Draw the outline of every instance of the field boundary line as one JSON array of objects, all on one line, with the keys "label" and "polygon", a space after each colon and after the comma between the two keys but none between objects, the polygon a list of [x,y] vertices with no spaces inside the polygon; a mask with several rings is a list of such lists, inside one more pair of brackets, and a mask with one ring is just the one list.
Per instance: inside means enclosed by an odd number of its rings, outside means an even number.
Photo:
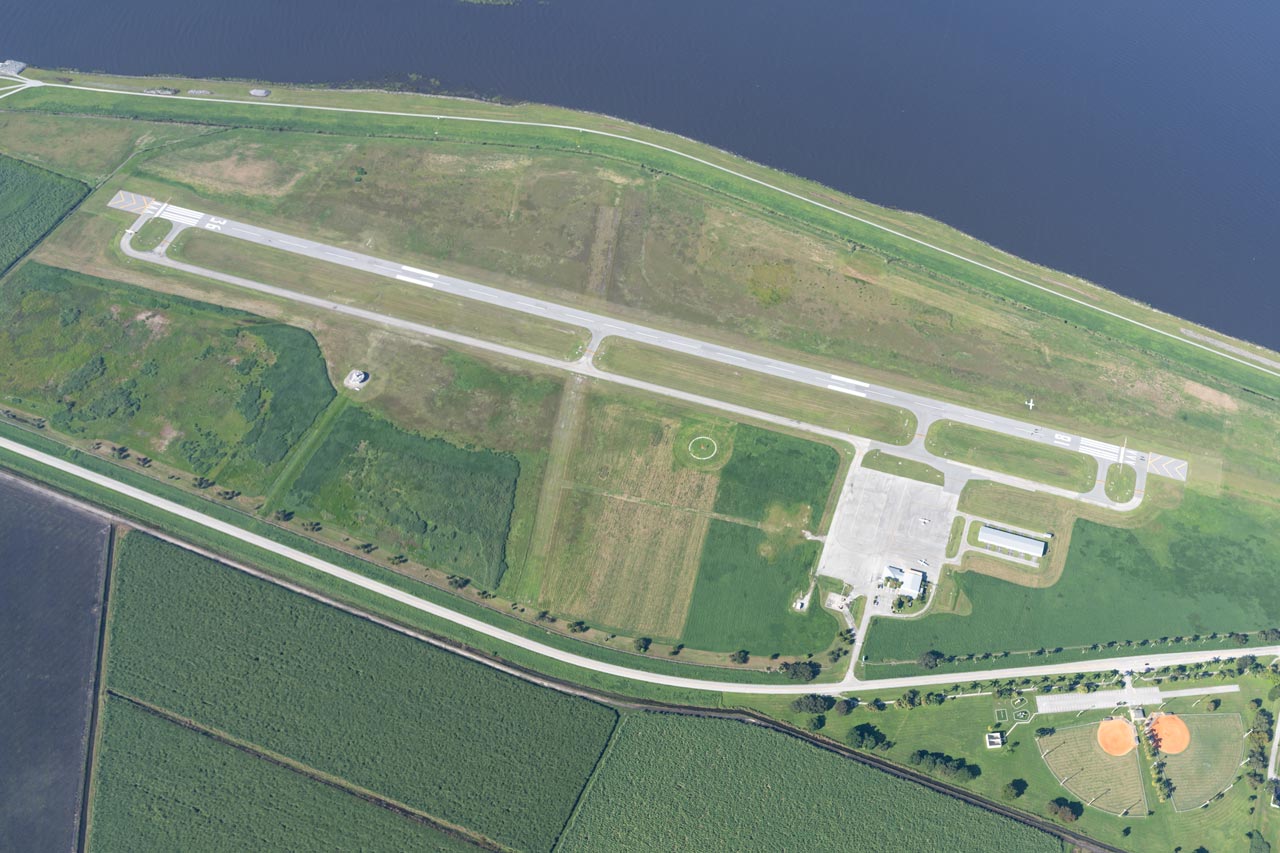
[{"label": "field boundary line", "polygon": [[301,473],[329,432],[333,422],[350,403],[352,398],[338,391],[333,399],[315,419],[300,442],[295,445],[279,475],[269,487],[263,501],[263,513],[270,513],[276,502],[291,483]]},{"label": "field boundary line", "polygon": [[[781,194],[801,202],[873,228],[898,238],[1110,317],[1280,379],[1280,371],[1274,371],[1250,361],[1091,303],[954,251],[942,247],[864,217],[821,202],[802,194],[672,147],[618,133],[558,123],[412,112],[232,99],[153,94],[56,83],[33,82],[28,79],[21,90],[49,87],[116,95],[253,106],[392,116],[431,120],[482,123],[571,131],[614,139],[671,154]],[[772,168],[761,164],[752,164],[765,169]],[[729,157],[739,156],[723,151]],[[16,94],[16,90],[0,97]]]},{"label": "field boundary line", "polygon": [[[102,709],[106,698],[106,671],[115,577],[118,532],[114,520],[102,519],[107,525],[107,540],[101,592],[102,600],[95,665],[92,702],[87,734],[87,743],[76,846],[77,853],[84,853],[88,850],[93,804],[96,792],[96,770],[101,738]],[[4,479],[11,482],[19,479],[0,471]]]},{"label": "field boundary line", "polygon": [[560,848],[562,842],[572,829],[582,804],[589,796],[598,774],[606,762],[628,717],[615,709],[617,720],[613,729],[576,799],[570,813],[552,845],[551,853],[556,853]]}]

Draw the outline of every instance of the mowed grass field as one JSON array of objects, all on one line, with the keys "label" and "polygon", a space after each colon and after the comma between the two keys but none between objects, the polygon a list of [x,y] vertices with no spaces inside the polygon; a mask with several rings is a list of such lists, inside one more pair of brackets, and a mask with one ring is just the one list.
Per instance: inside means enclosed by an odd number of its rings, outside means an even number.
[{"label": "mowed grass field", "polygon": [[1079,492],[1089,492],[1096,484],[1097,464],[1093,458],[1084,454],[1009,436],[969,425],[951,421],[939,421],[930,426],[926,439],[926,448],[937,456]]},{"label": "mowed grass field", "polygon": [[0,220],[6,224],[0,231],[0,275],[5,272],[87,194],[89,188],[78,181],[53,173],[16,159],[0,155]]},{"label": "mowed grass field", "polygon": [[140,288],[30,262],[0,286],[0,346],[5,402],[47,418],[52,428],[73,435],[107,440],[191,473],[210,477],[251,494],[262,494],[288,452],[335,394],[316,341],[303,329],[264,322],[250,314],[155,293]]},{"label": "mowed grass field", "polygon": [[647,850],[933,850],[947,848],[1016,853],[1059,852],[1063,847],[1056,838],[775,732],[731,721],[642,714],[627,715],[558,849],[566,853]]},{"label": "mowed grass field", "polygon": [[802,530],[814,530],[822,518],[840,457],[832,447],[692,412],[648,398],[597,391],[587,393],[579,420],[564,428],[573,430],[573,444],[561,450],[565,466],[562,480],[544,500],[540,512],[554,514],[554,527],[542,565],[538,602],[549,610],[612,631],[710,651],[753,649],[763,652],[800,653],[825,650],[836,629],[831,617],[822,612],[795,613],[789,603],[807,587],[818,547],[804,540]]},{"label": "mowed grass field", "polygon": [[151,713],[122,698],[107,697],[99,722],[101,735],[94,780],[93,816],[86,848],[92,851],[125,850],[152,853],[242,850],[275,851],[311,849],[386,851],[420,850],[435,853],[460,853],[481,849],[468,842],[378,806],[285,767],[281,767]]},{"label": "mowed grass field", "polygon": [[1175,787],[1172,799],[1174,806],[1180,811],[1195,809],[1207,802],[1232,783],[1244,756],[1245,731],[1239,714],[1216,713],[1179,715],[1186,724],[1191,736],[1190,744],[1187,749],[1177,755],[1161,754],[1161,758],[1166,762],[1166,774]]},{"label": "mowed grass field", "polygon": [[611,709],[528,684],[138,533],[129,533],[118,551],[106,686],[268,750],[504,844],[526,850],[548,850],[560,832],[614,728],[616,713]]},{"label": "mowed grass field", "polygon": [[973,573],[957,573],[954,580],[973,607],[970,616],[930,615],[907,622],[880,619],[870,631],[865,650],[869,660],[915,661],[922,652],[935,648],[948,654],[1061,647],[1084,647],[1092,644],[1245,631],[1280,625],[1280,590],[1269,581],[1280,558],[1280,531],[1270,507],[1237,497],[1210,497],[1189,490],[1176,507],[1155,512],[1137,529],[1123,529],[1084,519],[1076,520],[1062,576],[1048,588],[1029,588]]},{"label": "mowed grass field", "polygon": [[861,466],[867,468],[940,486],[944,484],[945,478],[943,472],[925,463],[892,455],[879,450],[872,450],[862,457]]},{"label": "mowed grass field", "polygon": [[1133,466],[1121,463],[1114,463],[1108,466],[1105,484],[1105,493],[1111,500],[1122,503],[1134,498],[1137,476],[1137,471]]},{"label": "mowed grass field", "polygon": [[1085,804],[1112,814],[1146,816],[1147,807],[1143,771],[1139,763],[1137,748],[1123,756],[1111,756],[1098,745],[1098,722],[1055,729],[1054,734],[1036,738],[1036,744],[1050,770],[1066,789]]}]

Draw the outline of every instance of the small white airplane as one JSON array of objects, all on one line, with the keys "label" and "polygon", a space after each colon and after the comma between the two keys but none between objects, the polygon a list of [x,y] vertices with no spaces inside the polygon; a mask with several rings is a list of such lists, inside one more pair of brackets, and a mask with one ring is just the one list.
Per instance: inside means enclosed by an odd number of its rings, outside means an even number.
[{"label": "small white airplane", "polygon": [[1029,398],[1024,404],[1028,406],[1029,410],[1033,411],[1035,406],[1034,398]]}]

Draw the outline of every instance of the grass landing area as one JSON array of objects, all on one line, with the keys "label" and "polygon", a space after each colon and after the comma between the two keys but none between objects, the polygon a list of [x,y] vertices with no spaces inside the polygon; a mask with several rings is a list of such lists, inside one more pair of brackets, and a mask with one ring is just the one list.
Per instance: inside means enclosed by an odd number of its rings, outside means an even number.
[{"label": "grass landing area", "polygon": [[598,367],[608,371],[703,395],[718,400],[783,415],[820,426],[898,445],[907,444],[914,435],[916,417],[907,410],[853,396],[746,370],[622,338],[608,338],[600,348],[595,360]]},{"label": "grass landing area", "polygon": [[421,813],[515,848],[547,851],[565,823],[615,726],[614,710],[536,687],[141,534],[129,533],[122,541],[115,578],[106,681],[109,688],[281,756]]},{"label": "grass landing area", "polygon": [[0,231],[0,274],[4,273],[78,203],[85,197],[90,188],[78,181],[58,175],[22,161],[0,155],[0,221],[5,225]]},{"label": "grass landing area", "polygon": [[1097,474],[1097,462],[1085,454],[1010,436],[961,423],[943,420],[930,426],[926,439],[926,449],[940,457],[1079,492],[1088,492],[1094,487]]},{"label": "grass landing area", "polygon": [[879,450],[870,450],[863,458],[861,464],[865,468],[904,477],[926,483],[943,486],[945,478],[943,472],[927,464],[889,454]]},{"label": "grass landing area", "polygon": [[1105,492],[1108,498],[1119,503],[1123,503],[1132,499],[1135,493],[1137,477],[1137,470],[1131,465],[1120,463],[1112,463],[1108,468],[1105,483]]},{"label": "grass landing area", "polygon": [[[1159,511],[1135,529],[1124,529],[1085,519],[1076,520],[1062,577],[1048,588],[1030,588],[974,573],[956,573],[953,578],[972,605],[972,615],[932,614],[908,622],[878,619],[867,638],[868,675],[888,675],[874,664],[887,661],[915,662],[925,651],[938,650],[948,655],[1063,648],[1072,653],[1115,656],[1139,642],[1178,637],[1189,647],[1198,647],[1216,633],[1218,646],[1229,647],[1228,632],[1252,632],[1280,625],[1280,590],[1269,581],[1280,558],[1280,532],[1275,505],[1230,496],[1210,497],[1189,490],[1176,507]],[[1043,662],[1058,660],[1051,653]]]}]

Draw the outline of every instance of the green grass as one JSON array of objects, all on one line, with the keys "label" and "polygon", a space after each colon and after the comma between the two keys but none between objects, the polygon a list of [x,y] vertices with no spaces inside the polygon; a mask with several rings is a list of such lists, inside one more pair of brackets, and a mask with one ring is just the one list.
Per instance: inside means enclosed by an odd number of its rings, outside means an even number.
[{"label": "green grass", "polygon": [[861,465],[866,468],[908,478],[922,482],[941,486],[945,483],[943,472],[925,463],[900,457],[877,450],[872,450],[863,457]]},{"label": "green grass", "polygon": [[1161,758],[1166,762],[1166,774],[1175,787],[1172,799],[1174,806],[1180,811],[1194,809],[1207,802],[1232,783],[1244,756],[1245,732],[1239,714],[1191,714],[1181,715],[1191,735],[1191,742],[1187,749],[1176,755],[1161,754]]},{"label": "green grass", "polygon": [[464,841],[154,715],[123,699],[108,697],[100,719],[101,739],[96,766],[93,816],[87,849],[98,851],[218,851],[235,850],[280,851],[308,849],[383,851],[418,850],[451,853],[478,849]]},{"label": "green grass", "polygon": [[133,248],[140,251],[152,251],[167,237],[174,224],[161,218],[151,218],[135,234],[132,240]]},{"label": "green grass", "polygon": [[1062,850],[1058,839],[774,732],[729,721],[638,714],[626,716],[560,847],[561,851],[684,850],[785,850],[792,849],[933,850],[963,845],[963,849],[1017,853]]},{"label": "green grass", "polygon": [[108,440],[190,472],[214,477],[245,492],[260,493],[291,446],[334,395],[316,340],[303,329],[266,323],[249,314],[29,262],[0,287],[0,347],[7,403],[46,417],[53,428],[70,435]]},{"label": "green grass", "polygon": [[1137,472],[1133,466],[1121,463],[1112,463],[1108,469],[1105,482],[1105,492],[1108,498],[1119,503],[1127,502],[1133,498],[1136,486]]},{"label": "green grass", "polygon": [[951,421],[936,421],[929,429],[926,440],[926,449],[938,456],[1078,492],[1091,491],[1095,484],[1098,465],[1093,458],[1083,454]]},{"label": "green grass", "polygon": [[0,221],[6,223],[0,233],[0,275],[5,272],[84,198],[89,190],[84,184],[12,158],[0,155]]},{"label": "green grass", "polygon": [[342,411],[283,499],[282,505],[302,516],[320,519],[440,570],[468,577],[487,587],[496,587],[506,567],[506,540],[509,533],[520,464],[511,454],[460,448],[441,439],[419,436],[353,406]]},{"label": "green grass", "polygon": [[745,648],[755,655],[816,653],[828,648],[838,627],[835,617],[816,606],[797,613],[790,605],[809,585],[809,574],[819,554],[818,543],[801,540],[779,534],[772,536],[758,529],[715,519],[708,528],[682,641],[693,648],[729,652]]},{"label": "green grass", "polygon": [[966,520],[964,516],[957,516],[953,519],[950,531],[945,554],[947,559],[954,559],[958,554],[962,544]]},{"label": "green grass", "polygon": [[898,445],[908,444],[914,433],[917,418],[904,409],[754,372],[621,338],[608,338],[597,353],[595,364],[605,370],[706,396],[718,400],[787,416],[813,424]]},{"label": "green grass", "polygon": [[879,619],[868,636],[866,652],[870,661],[892,659],[913,661],[923,652],[934,648],[950,654],[1007,650],[1084,646],[1099,643],[1256,630],[1280,624],[1280,589],[1269,581],[1280,558],[1280,531],[1267,508],[1230,496],[1212,499],[1189,491],[1177,508],[1158,513],[1150,523],[1131,531],[1082,520],[1076,522],[1063,576],[1047,589],[1031,589],[973,573],[956,574],[955,580],[974,607],[971,616],[929,615],[908,623]]},{"label": "green grass", "polygon": [[1112,756],[1103,751],[1098,743],[1098,723],[1091,723],[1055,729],[1054,734],[1036,739],[1036,743],[1051,771],[1075,797],[1095,808],[1117,815],[1126,814],[1144,816],[1148,809],[1143,778],[1144,769],[1139,766],[1138,748],[1123,756]]},{"label": "green grass", "polygon": [[547,850],[556,838],[611,733],[616,717],[613,710],[536,687],[135,532],[122,542],[116,574],[107,686],[410,806],[514,847]]},{"label": "green grass", "polygon": [[789,512],[807,509],[807,516],[815,526],[823,519],[829,494],[840,463],[839,453],[830,446],[746,425],[735,427],[732,455],[721,470],[715,506],[717,512],[757,521],[764,521],[771,507],[778,506]]}]

